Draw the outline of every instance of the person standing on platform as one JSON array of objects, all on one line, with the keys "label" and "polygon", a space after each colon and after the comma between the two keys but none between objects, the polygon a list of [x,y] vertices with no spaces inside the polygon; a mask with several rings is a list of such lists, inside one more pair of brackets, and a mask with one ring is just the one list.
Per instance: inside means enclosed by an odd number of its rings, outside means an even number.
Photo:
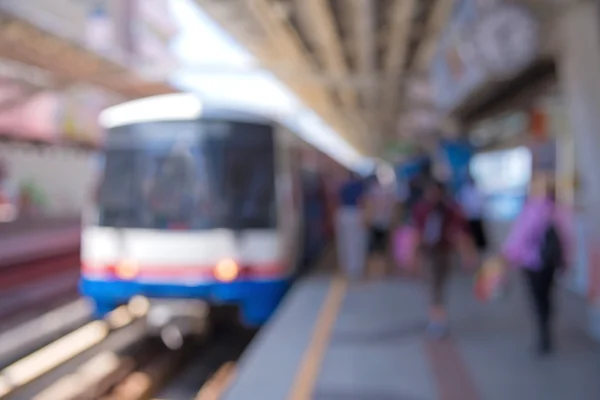
[{"label": "person standing on platform", "polygon": [[462,186],[457,195],[457,200],[462,210],[463,215],[467,218],[470,230],[472,240],[481,256],[487,250],[487,237],[483,221],[483,209],[484,201],[483,196],[477,187],[475,181],[472,176],[469,175],[464,185]]},{"label": "person standing on platform", "polygon": [[446,311],[444,298],[447,284],[451,274],[451,256],[456,244],[456,238],[468,231],[467,225],[458,208],[447,194],[444,185],[432,179],[425,187],[424,196],[420,202],[414,207],[413,214],[414,225],[419,233],[422,258],[426,269],[428,286],[430,291],[431,299],[429,314],[429,323],[427,329],[428,334],[437,339],[443,338],[448,332]]},{"label": "person standing on platform", "polygon": [[516,220],[502,250],[502,256],[506,263],[522,270],[531,296],[537,328],[538,345],[537,350],[542,356],[553,351],[552,325],[554,314],[553,295],[556,276],[564,270],[571,258],[571,235],[570,216],[567,210],[558,205],[555,199],[555,189],[553,183],[547,178],[543,177],[535,183],[537,191],[531,194],[522,211]]},{"label": "person standing on platform", "polygon": [[424,194],[425,187],[432,178],[431,175],[430,168],[426,167],[415,176],[409,179],[408,182],[406,197],[404,201],[405,216],[404,223],[411,223],[411,219],[413,215],[414,207],[421,202]]},{"label": "person standing on platform", "polygon": [[365,197],[366,203],[366,218],[369,230],[369,251],[370,255],[369,260],[370,267],[369,268],[371,273],[378,276],[383,276],[387,274],[389,265],[392,265],[389,259],[388,248],[390,232],[392,226],[397,200],[394,183],[382,184],[377,177],[372,177]]},{"label": "person standing on platform", "polygon": [[337,252],[339,263],[344,273],[349,277],[353,279],[360,279],[363,275],[366,261],[367,249],[367,235],[364,220],[364,203],[365,183],[358,175],[351,173],[348,179],[342,183],[339,193],[339,206],[336,217],[336,230]]}]

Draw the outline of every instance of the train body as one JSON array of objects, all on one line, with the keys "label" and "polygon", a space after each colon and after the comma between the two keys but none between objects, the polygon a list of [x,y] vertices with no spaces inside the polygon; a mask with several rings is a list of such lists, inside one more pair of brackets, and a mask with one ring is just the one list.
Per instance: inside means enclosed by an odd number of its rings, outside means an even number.
[{"label": "train body", "polygon": [[[330,236],[331,197],[325,188],[333,184],[331,167],[342,169],[277,122],[262,116],[236,111],[203,107],[195,97],[183,93],[134,101],[113,107],[101,114],[100,122],[108,131],[98,187],[93,204],[85,212],[82,239],[82,276],[80,286],[82,294],[93,299],[98,314],[103,314],[137,296],[175,301],[200,300],[212,307],[224,305],[237,307],[241,321],[249,326],[260,326],[270,317],[303,265],[312,261]],[[328,169],[319,168],[319,163],[328,165]],[[316,163],[317,168],[305,167]]]}]

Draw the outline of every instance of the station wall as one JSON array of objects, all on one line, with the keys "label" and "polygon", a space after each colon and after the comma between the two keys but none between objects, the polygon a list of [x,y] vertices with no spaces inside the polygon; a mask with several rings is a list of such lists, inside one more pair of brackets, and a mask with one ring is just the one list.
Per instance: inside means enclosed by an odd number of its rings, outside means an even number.
[{"label": "station wall", "polygon": [[[6,142],[0,144],[0,161],[4,164],[8,178],[9,185],[18,192],[18,197],[22,198],[25,193],[33,194],[34,199],[33,210],[34,216],[43,218],[79,216],[85,203],[88,199],[94,184],[95,158],[94,153],[72,148],[40,146],[24,143]],[[19,216],[24,216],[22,211]]]}]

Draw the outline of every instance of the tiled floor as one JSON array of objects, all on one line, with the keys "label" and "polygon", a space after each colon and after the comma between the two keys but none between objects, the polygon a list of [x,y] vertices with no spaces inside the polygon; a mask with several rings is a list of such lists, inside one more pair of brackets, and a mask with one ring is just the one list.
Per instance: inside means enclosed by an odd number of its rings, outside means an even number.
[{"label": "tiled floor", "polygon": [[[600,398],[600,350],[586,335],[583,328],[583,302],[561,295],[560,304],[561,317],[558,326],[558,352],[548,359],[537,359],[531,349],[531,337],[528,304],[517,281],[510,296],[502,301],[487,305],[475,303],[471,294],[471,278],[455,276],[450,296],[452,327],[452,339],[442,343],[431,343],[422,336],[426,320],[426,301],[420,283],[392,280],[348,286],[324,355],[314,387],[313,398],[320,400],[385,400],[389,399],[408,400],[537,400],[560,400],[564,399],[595,400]],[[287,398],[303,354],[313,338],[314,325],[326,295],[329,278],[313,278],[298,285],[271,326],[261,335],[242,363],[239,378],[225,399],[283,400]]]}]

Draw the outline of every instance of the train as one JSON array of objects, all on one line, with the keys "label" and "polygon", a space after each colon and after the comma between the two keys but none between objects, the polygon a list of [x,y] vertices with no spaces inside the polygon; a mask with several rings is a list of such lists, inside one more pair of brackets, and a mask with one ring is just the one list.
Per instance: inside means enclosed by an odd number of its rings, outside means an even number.
[{"label": "train", "polygon": [[195,301],[208,306],[211,311],[228,307],[235,309],[235,316],[241,324],[258,328],[269,319],[293,281],[314,263],[332,237],[332,215],[335,208],[335,188],[347,172],[345,167],[307,143],[283,123],[262,114],[208,105],[192,94],[178,93],[135,100],[109,107],[100,114],[99,122],[107,134],[100,164],[97,189],[83,216],[80,292],[94,302],[97,315],[101,316],[136,297],[169,304],[175,311]]}]

